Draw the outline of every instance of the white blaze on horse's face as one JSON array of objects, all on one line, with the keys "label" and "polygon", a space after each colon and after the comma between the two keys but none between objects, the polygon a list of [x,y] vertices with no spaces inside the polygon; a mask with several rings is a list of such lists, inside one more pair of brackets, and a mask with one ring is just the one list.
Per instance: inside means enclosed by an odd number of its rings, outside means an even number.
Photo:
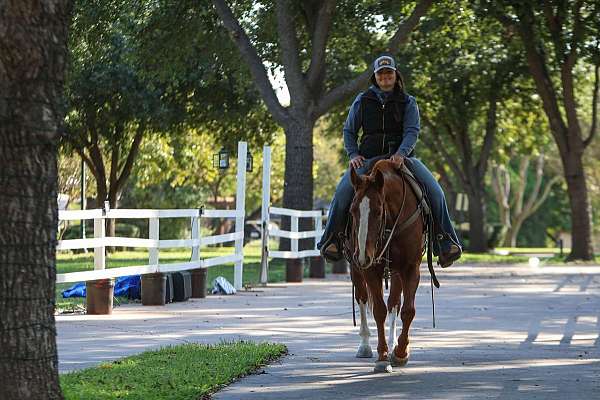
[{"label": "white blaze on horse's face", "polygon": [[366,246],[368,230],[368,226],[370,209],[370,199],[366,196],[364,196],[360,203],[359,208],[359,225],[358,236],[359,258],[359,262],[364,266],[366,262]]}]

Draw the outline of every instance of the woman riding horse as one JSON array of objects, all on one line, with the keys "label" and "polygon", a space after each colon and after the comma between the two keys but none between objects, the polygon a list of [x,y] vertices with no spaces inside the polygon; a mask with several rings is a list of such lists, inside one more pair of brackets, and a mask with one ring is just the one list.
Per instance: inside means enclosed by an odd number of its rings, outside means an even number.
[{"label": "woman riding horse", "polygon": [[[398,165],[405,164],[412,173],[424,187],[429,200],[433,216],[435,236],[438,241],[433,250],[438,257],[438,263],[444,268],[449,266],[461,256],[462,249],[450,219],[443,190],[426,166],[418,159],[413,156],[420,129],[419,111],[415,98],[404,91],[404,83],[392,55],[380,55],[374,62],[371,84],[368,90],[358,95],[351,106],[343,130],[344,145],[350,160],[350,168],[344,175],[338,185],[330,207],[327,224],[318,246],[324,258],[331,262],[342,259],[341,244],[338,236],[343,231],[354,192],[350,179],[350,170],[355,168],[359,175],[365,175],[378,160],[388,157]],[[359,146],[358,141],[358,132],[362,128],[363,132]]]}]

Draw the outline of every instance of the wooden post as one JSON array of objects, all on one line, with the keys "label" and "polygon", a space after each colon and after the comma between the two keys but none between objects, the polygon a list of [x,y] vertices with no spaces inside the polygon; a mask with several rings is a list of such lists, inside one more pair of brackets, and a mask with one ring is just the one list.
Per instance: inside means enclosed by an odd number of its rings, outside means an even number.
[{"label": "wooden post", "polygon": [[[94,270],[105,270],[105,248],[104,243],[102,245],[94,248]],[[94,238],[101,239],[105,239],[105,222],[104,218],[94,218]]]},{"label": "wooden post", "polygon": [[[191,298],[202,298],[206,297],[207,283],[206,281],[207,277],[207,268],[197,268],[191,270],[192,292]],[[191,218],[192,232],[192,239],[198,241],[198,245],[192,247],[191,261],[199,261],[201,248],[200,249],[201,223],[202,210],[199,210],[199,216]]]},{"label": "wooden post", "polygon": [[[314,256],[310,258],[309,277],[314,278],[325,278],[325,263],[324,259],[320,256]],[[314,249],[317,250],[317,244],[321,236],[320,232],[322,231],[322,216],[317,216],[319,217],[314,217],[314,227],[316,232]]]},{"label": "wooden post", "polygon": [[271,161],[271,149],[268,145],[263,148],[263,174],[262,179],[263,183],[262,188],[261,224],[261,238],[262,242],[261,249],[261,263],[260,282],[262,285],[266,285],[268,281],[269,234],[270,214],[269,215],[270,203],[270,183]]},{"label": "wooden post", "polygon": [[[288,259],[286,262],[286,282],[302,282],[303,277],[304,264],[302,258],[295,258],[293,259]],[[291,216],[291,232],[298,232],[299,226],[299,216]],[[291,240],[291,252],[298,252],[298,243],[299,239],[295,238]]]},{"label": "wooden post", "polygon": [[[199,241],[200,237],[200,224],[201,214],[200,216],[201,211],[199,211],[198,217],[191,217],[191,239]],[[191,258],[190,261],[196,261],[200,260],[200,245],[198,242],[198,245],[192,246]]]},{"label": "wooden post", "polygon": [[[149,218],[149,239],[159,241],[159,218]],[[149,265],[159,265],[159,249],[157,244],[156,247],[149,248]]]},{"label": "wooden post", "polygon": [[[236,207],[237,215],[235,221],[235,232],[244,232],[245,202],[246,170],[247,148],[247,142],[238,142],[237,176]],[[235,262],[234,279],[234,286],[237,290],[241,290],[243,279],[243,245],[244,240],[243,237],[235,240],[235,254],[241,256],[240,260]]]},{"label": "wooden post", "polygon": [[[295,233],[299,232],[299,217],[295,216],[291,216],[291,231]],[[298,252],[298,243],[299,239],[295,238],[291,240],[291,251],[294,252]]]},{"label": "wooden post", "polygon": [[[114,281],[110,279],[86,281],[86,309],[88,314],[112,314],[113,301]],[[94,270],[105,270],[106,248],[102,239],[102,245],[94,248]],[[105,218],[94,218],[94,238],[105,239]],[[103,213],[104,217],[109,210],[108,202],[105,202],[105,207]]]}]

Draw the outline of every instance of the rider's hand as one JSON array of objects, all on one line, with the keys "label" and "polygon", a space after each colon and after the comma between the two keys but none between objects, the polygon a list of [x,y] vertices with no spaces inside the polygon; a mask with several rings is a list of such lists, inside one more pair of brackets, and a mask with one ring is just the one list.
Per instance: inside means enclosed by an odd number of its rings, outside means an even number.
[{"label": "rider's hand", "polygon": [[359,155],[351,159],[349,164],[351,168],[357,169],[363,166],[364,164],[365,159],[363,156]]},{"label": "rider's hand", "polygon": [[390,157],[390,161],[392,161],[395,165],[398,170],[403,165],[404,161],[404,156],[398,154],[394,154]]}]

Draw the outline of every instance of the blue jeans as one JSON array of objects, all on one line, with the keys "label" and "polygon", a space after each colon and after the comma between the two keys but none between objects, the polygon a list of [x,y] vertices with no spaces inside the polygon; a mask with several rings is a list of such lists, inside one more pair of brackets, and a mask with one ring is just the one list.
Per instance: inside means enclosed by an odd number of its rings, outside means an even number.
[{"label": "blue jeans", "polygon": [[[440,185],[425,165],[418,158],[405,158],[405,164],[424,187],[431,207],[434,221],[434,233],[438,238],[443,253],[448,252],[452,243],[462,247],[451,222],[444,193]],[[349,210],[354,194],[354,189],[350,180],[350,171],[347,170],[338,185],[330,207],[326,226],[320,242],[316,247],[320,248],[332,235],[336,235],[344,230]],[[355,171],[360,175],[365,175],[377,161],[385,157],[380,156],[366,160],[363,166]],[[434,244],[434,254],[439,255],[440,249]]]}]

